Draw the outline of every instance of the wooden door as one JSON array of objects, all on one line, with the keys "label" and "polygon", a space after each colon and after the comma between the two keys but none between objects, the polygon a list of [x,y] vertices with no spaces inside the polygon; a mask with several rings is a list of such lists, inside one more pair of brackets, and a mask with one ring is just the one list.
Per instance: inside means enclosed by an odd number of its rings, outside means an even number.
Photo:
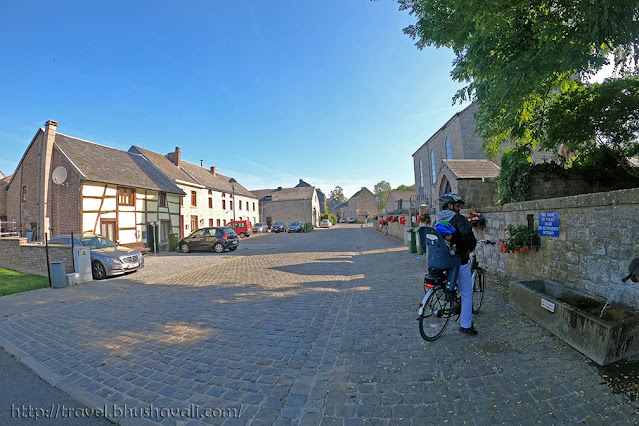
[{"label": "wooden door", "polygon": [[105,237],[114,242],[118,241],[117,240],[117,236],[116,219],[101,219],[100,234]]}]

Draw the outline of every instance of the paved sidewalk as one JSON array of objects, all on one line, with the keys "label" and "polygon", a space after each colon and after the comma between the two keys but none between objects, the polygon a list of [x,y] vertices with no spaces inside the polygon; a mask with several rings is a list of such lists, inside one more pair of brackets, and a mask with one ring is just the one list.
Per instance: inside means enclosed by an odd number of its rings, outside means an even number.
[{"label": "paved sidewalk", "polygon": [[[149,421],[164,424],[477,424],[639,424],[638,405],[610,391],[586,358],[508,306],[505,285],[489,282],[482,313],[474,319],[480,335],[472,337],[460,334],[453,322],[440,340],[425,343],[420,337],[415,314],[423,293],[424,258],[419,260],[393,240],[365,227],[343,225],[307,234],[275,234],[242,241],[242,250],[232,254],[149,259],[144,273],[54,291],[46,289],[0,299],[0,344],[45,378],[87,405],[130,409],[122,424],[139,424]],[[185,258],[189,268],[182,268],[173,259]],[[67,294],[65,302],[48,299]],[[157,409],[148,416],[143,415],[148,408]]]}]

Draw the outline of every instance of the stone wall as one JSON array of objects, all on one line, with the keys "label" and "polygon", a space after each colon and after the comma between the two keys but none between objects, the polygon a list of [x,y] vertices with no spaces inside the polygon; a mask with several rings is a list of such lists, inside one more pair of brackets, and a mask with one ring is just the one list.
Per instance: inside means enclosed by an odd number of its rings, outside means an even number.
[{"label": "stone wall", "polygon": [[626,282],[622,285],[621,280],[627,273],[629,264],[633,258],[639,257],[639,188],[624,190],[507,204],[500,207],[483,208],[481,212],[487,220],[487,227],[474,230],[478,239],[485,238],[496,241],[505,237],[504,229],[509,224],[527,224],[527,216],[532,215],[535,231],[539,227],[538,212],[550,211],[559,213],[559,237],[540,236],[540,248],[527,253],[500,253],[500,244],[495,246],[481,245],[477,248],[478,257],[488,270],[500,273],[511,279],[525,279],[544,278],[564,283],[571,287],[607,298],[613,296],[614,301],[639,310],[639,283]]},{"label": "stone wall", "polygon": [[385,234],[402,241],[407,242],[405,237],[406,233],[406,228],[410,227],[410,223],[407,215],[403,215],[406,219],[406,225],[402,225],[397,222],[395,223],[389,223],[383,227],[379,223],[379,219],[373,221],[374,227],[377,231]]},{"label": "stone wall", "polygon": [[534,200],[568,196],[582,194],[594,193],[615,190],[635,188],[639,186],[639,179],[628,176],[622,177],[614,181],[607,181],[604,183],[591,183],[578,176],[570,176],[568,177],[553,173],[543,172],[545,173],[535,173],[531,180],[531,188],[530,199]]},{"label": "stone wall", "polygon": [[461,179],[457,181],[457,191],[464,199],[468,207],[473,206],[477,208],[489,206],[493,206],[496,204],[497,194],[496,183],[495,179],[488,179],[484,180],[478,179]]},{"label": "stone wall", "polygon": [[[0,238],[0,267],[24,273],[47,276],[46,249],[45,245],[37,244],[27,244],[26,238]],[[65,273],[73,273],[73,261],[72,250],[70,246],[55,246],[53,245],[49,247],[49,259],[51,262],[58,261],[65,261]]]}]

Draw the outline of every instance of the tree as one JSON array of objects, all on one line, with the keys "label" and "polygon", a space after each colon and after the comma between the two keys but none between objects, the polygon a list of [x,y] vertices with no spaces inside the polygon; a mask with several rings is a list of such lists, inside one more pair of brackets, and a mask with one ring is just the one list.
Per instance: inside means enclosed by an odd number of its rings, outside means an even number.
[{"label": "tree", "polygon": [[[639,60],[639,3],[635,0],[598,0],[588,1],[566,0],[496,0],[488,2],[481,0],[398,0],[401,10],[406,10],[418,20],[403,31],[414,39],[419,50],[429,46],[452,48],[456,56],[451,74],[453,79],[467,84],[453,97],[453,102],[475,100],[479,106],[477,117],[478,128],[484,138],[484,148],[489,155],[498,153],[504,144],[535,145],[545,140],[545,147],[549,144],[546,115],[551,105],[566,96],[573,102],[588,104],[593,100],[584,96],[578,99],[574,95],[585,80],[606,64],[611,54],[619,77],[625,79],[636,75]],[[555,114],[554,119],[559,120],[562,116]],[[618,116],[625,121],[628,116]]]},{"label": "tree", "polygon": [[409,186],[405,185],[401,185],[399,186],[394,190],[403,191],[409,191],[414,190],[416,189],[415,184]]},{"label": "tree", "polygon": [[388,196],[392,188],[389,182],[383,180],[374,186],[374,192],[380,199],[378,209],[382,210],[386,207]]},{"label": "tree", "polygon": [[343,190],[341,186],[337,185],[334,190],[332,190],[329,194],[329,198],[335,200],[339,202],[344,202],[348,199],[343,195]]}]

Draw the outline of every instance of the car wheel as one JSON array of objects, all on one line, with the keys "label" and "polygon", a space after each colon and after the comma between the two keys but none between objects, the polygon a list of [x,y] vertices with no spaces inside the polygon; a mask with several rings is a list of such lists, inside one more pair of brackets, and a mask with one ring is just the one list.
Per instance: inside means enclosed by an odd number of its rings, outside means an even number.
[{"label": "car wheel", "polygon": [[190,248],[189,248],[188,244],[184,243],[182,245],[181,243],[180,250],[184,253],[188,253],[190,252]]},{"label": "car wheel", "polygon": [[214,244],[213,249],[216,253],[223,253],[225,249],[224,248],[223,244],[222,244],[218,242]]},{"label": "car wheel", "polygon": [[250,237],[250,234],[246,233],[248,234],[245,234],[245,237],[248,238]]},{"label": "car wheel", "polygon": [[106,276],[106,271],[103,265],[98,261],[94,261],[92,264],[92,274],[94,279],[96,280],[100,280],[105,278]]}]

